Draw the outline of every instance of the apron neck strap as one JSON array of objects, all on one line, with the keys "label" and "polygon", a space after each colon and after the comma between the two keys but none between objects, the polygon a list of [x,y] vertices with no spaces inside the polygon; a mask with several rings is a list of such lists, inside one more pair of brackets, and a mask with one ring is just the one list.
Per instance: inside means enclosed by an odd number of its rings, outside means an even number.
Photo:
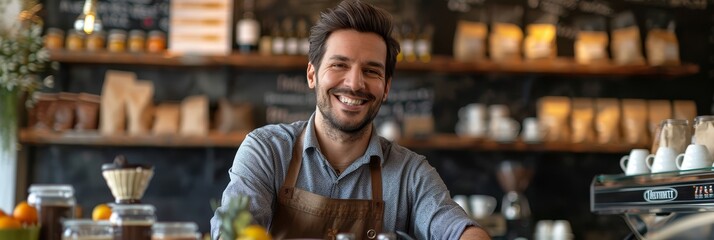
[{"label": "apron neck strap", "polygon": [[[301,166],[302,160],[303,144],[302,144],[305,133],[307,127],[304,128],[296,138],[295,144],[293,147],[292,156],[289,164],[288,171],[282,187],[293,188],[296,186],[297,179]],[[369,163],[372,189],[372,201],[378,202],[382,202],[382,188],[381,169],[380,158],[376,156],[372,156]]]}]

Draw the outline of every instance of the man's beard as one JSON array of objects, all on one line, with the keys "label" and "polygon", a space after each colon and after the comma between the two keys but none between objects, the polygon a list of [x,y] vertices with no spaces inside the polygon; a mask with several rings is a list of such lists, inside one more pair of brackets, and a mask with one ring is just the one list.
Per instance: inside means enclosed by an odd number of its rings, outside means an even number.
[{"label": "man's beard", "polygon": [[[321,96],[319,82],[316,76],[316,87],[317,103],[318,109],[324,117],[327,122],[333,129],[337,129],[344,133],[351,134],[359,133],[366,130],[376,116],[380,108],[383,99],[376,99],[376,97],[370,93],[366,92],[356,92],[343,88],[334,88],[329,90]],[[336,93],[348,93],[354,96],[360,96],[369,99],[367,104],[377,103],[377,106],[369,106],[367,114],[362,120],[355,124],[351,124],[347,122],[342,121],[337,118],[335,111],[331,105],[331,98]]]}]

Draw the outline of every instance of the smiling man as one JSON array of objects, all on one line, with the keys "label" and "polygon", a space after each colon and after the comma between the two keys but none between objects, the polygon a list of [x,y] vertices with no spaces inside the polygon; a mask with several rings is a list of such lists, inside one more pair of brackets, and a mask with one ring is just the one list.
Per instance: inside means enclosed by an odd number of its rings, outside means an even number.
[{"label": "smiling man", "polygon": [[[237,194],[248,195],[252,199],[250,210],[258,224],[268,227],[276,238],[309,238],[332,239],[339,233],[354,233],[358,239],[375,239],[378,233],[402,231],[419,239],[491,239],[452,199],[446,187],[438,174],[424,157],[377,135],[372,122],[383,102],[387,99],[400,46],[393,37],[391,17],[386,11],[358,1],[343,1],[333,9],[326,10],[311,31],[309,61],[307,68],[307,84],[316,91],[317,102],[316,111],[308,120],[287,124],[269,125],[255,130],[248,135],[238,150],[229,174],[231,180],[223,194],[224,203]],[[219,221],[215,216],[211,221],[213,238],[218,238]]]}]

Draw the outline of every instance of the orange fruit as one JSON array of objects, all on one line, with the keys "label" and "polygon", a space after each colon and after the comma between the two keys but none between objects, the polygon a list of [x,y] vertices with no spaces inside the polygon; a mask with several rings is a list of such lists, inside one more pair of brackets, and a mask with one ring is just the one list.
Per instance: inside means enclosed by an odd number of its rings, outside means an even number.
[{"label": "orange fruit", "polygon": [[23,201],[16,206],[13,212],[13,217],[20,222],[24,224],[30,225],[34,225],[37,223],[38,219],[38,213],[36,209],[28,204],[28,203]]},{"label": "orange fruit", "polygon": [[96,221],[103,220],[109,220],[110,216],[111,216],[112,212],[111,208],[108,205],[104,204],[100,204],[96,206],[95,207],[92,212],[92,219]]},{"label": "orange fruit", "polygon": [[238,235],[238,239],[242,239],[263,240],[272,240],[272,238],[270,234],[266,229],[261,226],[256,224],[253,224],[246,227],[241,231],[239,237]]},{"label": "orange fruit", "polygon": [[4,216],[0,217],[0,229],[17,229],[22,227],[21,223],[18,221],[8,216]]}]

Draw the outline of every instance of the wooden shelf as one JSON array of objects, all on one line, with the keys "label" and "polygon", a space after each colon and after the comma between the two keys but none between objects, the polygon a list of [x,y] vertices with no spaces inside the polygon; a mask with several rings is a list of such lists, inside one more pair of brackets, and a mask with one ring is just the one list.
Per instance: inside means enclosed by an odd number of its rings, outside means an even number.
[{"label": "wooden shelf", "polygon": [[525,152],[563,152],[586,153],[626,153],[635,148],[649,148],[649,146],[634,145],[626,144],[587,144],[565,143],[548,142],[538,143],[529,143],[518,140],[513,142],[497,142],[492,140],[476,138],[461,137],[451,134],[437,134],[424,139],[404,139],[399,141],[399,144],[408,148],[421,149],[469,150],[476,151],[502,151]]},{"label": "wooden shelf", "polygon": [[[52,132],[23,129],[20,133],[20,143],[42,145],[49,144],[100,146],[135,146],[158,147],[225,147],[238,148],[248,132],[241,132],[229,134],[212,133],[205,137],[167,136],[130,136],[126,135],[104,136],[95,131],[85,132],[70,131],[66,132]],[[471,150],[476,151],[501,151],[524,152],[574,152],[579,153],[583,152],[600,153],[626,153],[635,148],[644,148],[648,146],[638,146],[623,144],[583,144],[561,143],[527,143],[519,141],[511,143],[501,143],[482,139],[458,137],[452,134],[437,134],[424,139],[400,139],[399,144],[408,148],[417,149]]]},{"label": "wooden shelf", "polygon": [[[397,62],[397,69],[405,71],[423,71],[443,73],[535,73],[559,75],[625,76],[647,75],[676,77],[696,74],[701,70],[697,64],[684,64],[680,66],[657,67],[647,66],[619,66],[610,64],[588,65],[579,65],[569,58],[560,58],[553,60],[525,61],[510,63],[496,63],[491,61],[467,62],[461,62],[447,56],[434,56],[429,63],[417,62]],[[177,55],[169,53],[156,54],[140,53],[77,52],[62,50],[50,51],[50,60],[67,63],[94,64],[144,65],[165,66],[230,66],[248,69],[290,70],[305,70],[308,61],[306,56],[268,56],[256,54],[242,54],[236,53],[226,56]]]},{"label": "wooden shelf", "polygon": [[41,145],[50,144],[75,145],[102,146],[135,146],[158,147],[227,147],[238,148],[248,132],[240,132],[228,134],[212,133],[205,137],[179,136],[156,136],[152,135],[138,136],[121,135],[111,136],[102,135],[98,132],[94,131],[80,132],[76,131],[60,132],[51,132],[24,129],[20,131],[19,139],[21,143]]}]

